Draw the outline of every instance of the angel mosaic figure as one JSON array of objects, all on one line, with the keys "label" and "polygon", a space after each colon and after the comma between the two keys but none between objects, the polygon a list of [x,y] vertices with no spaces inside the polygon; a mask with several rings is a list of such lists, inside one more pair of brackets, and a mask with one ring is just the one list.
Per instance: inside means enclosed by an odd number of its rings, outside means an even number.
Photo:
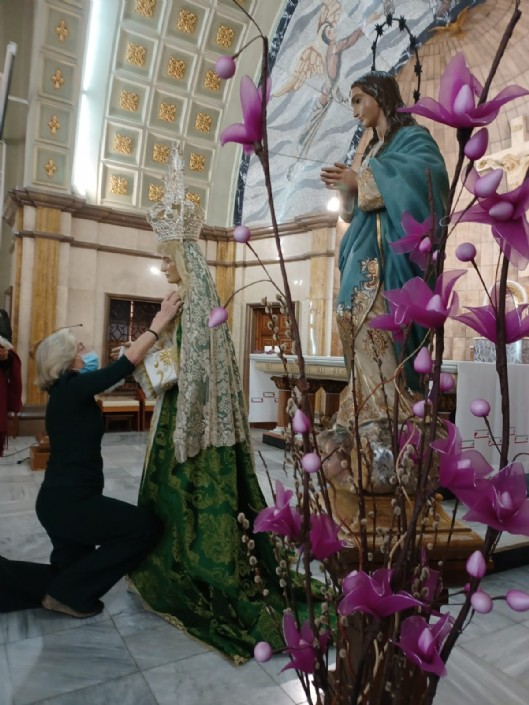
[{"label": "angel mosaic figure", "polygon": [[[323,76],[323,83],[309,119],[302,129],[298,141],[298,158],[305,158],[316,135],[333,101],[344,103],[346,99],[339,88],[339,84],[343,53],[355,44],[364,34],[363,29],[358,28],[344,38],[336,39],[342,8],[341,2],[337,0],[324,0],[318,22],[316,40],[304,48],[298,56],[291,77],[273,94],[276,98],[298,90],[314,76]],[[381,13],[376,13],[367,20],[366,24],[378,18]],[[292,175],[292,168],[289,173],[289,179]]]}]

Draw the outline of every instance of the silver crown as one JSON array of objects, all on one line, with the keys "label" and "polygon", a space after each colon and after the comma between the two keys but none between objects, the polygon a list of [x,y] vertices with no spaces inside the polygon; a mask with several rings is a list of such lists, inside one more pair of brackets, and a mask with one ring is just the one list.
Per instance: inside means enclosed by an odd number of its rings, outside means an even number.
[{"label": "silver crown", "polygon": [[160,242],[171,240],[198,240],[202,226],[202,220],[198,206],[186,197],[186,190],[184,182],[183,170],[184,164],[183,157],[178,147],[173,143],[166,173],[162,180],[164,184],[164,195],[161,201],[154,206],[148,211],[147,220],[156,234]]}]

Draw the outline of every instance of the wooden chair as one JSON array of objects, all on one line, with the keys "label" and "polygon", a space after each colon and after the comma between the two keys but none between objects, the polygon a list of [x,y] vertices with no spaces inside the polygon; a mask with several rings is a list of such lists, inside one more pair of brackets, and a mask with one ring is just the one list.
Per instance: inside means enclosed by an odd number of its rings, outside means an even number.
[{"label": "wooden chair", "polygon": [[148,400],[145,395],[141,387],[138,387],[137,394],[137,398],[140,404],[140,419],[141,423],[140,427],[142,431],[149,430],[152,416],[156,402],[153,400]]},{"label": "wooden chair", "polygon": [[103,415],[105,423],[105,430],[108,431],[110,423],[116,421],[128,421],[129,430],[140,431],[140,401],[131,396],[120,395],[111,393],[107,394],[96,395],[96,398]]}]

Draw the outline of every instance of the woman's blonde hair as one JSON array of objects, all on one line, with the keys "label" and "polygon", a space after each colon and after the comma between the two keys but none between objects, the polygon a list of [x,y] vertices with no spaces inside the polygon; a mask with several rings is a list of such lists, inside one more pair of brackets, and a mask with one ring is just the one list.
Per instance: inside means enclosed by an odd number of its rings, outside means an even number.
[{"label": "woman's blonde hair", "polygon": [[169,240],[159,243],[157,250],[160,255],[170,258],[175,264],[181,279],[181,283],[179,285],[179,290],[180,296],[184,297],[187,291],[189,282],[189,273],[186,267],[184,249],[184,243],[177,240]]},{"label": "woman's blonde hair", "polygon": [[40,389],[45,390],[49,389],[54,382],[69,368],[75,357],[77,352],[77,339],[69,329],[62,329],[52,334],[43,340],[39,345],[35,353],[36,371],[35,383]]}]

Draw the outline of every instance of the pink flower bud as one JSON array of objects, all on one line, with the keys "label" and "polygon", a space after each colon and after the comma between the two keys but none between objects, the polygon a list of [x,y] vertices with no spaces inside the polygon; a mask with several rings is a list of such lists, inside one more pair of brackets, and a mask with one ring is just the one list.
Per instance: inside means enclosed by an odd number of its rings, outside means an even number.
[{"label": "pink flower bud", "polygon": [[507,201],[501,201],[492,206],[489,210],[489,215],[496,220],[503,221],[507,221],[511,219],[513,215],[514,211],[514,205]]},{"label": "pink flower bud", "polygon": [[483,555],[481,551],[477,550],[471,554],[467,560],[466,565],[466,570],[469,575],[473,577],[481,579],[485,575],[487,567],[486,562]]},{"label": "pink flower bud", "polygon": [[487,400],[481,399],[476,399],[471,402],[470,406],[470,410],[473,415],[477,417],[485,417],[489,415],[490,411],[490,405]]},{"label": "pink flower bud", "polygon": [[472,243],[466,242],[461,244],[457,247],[455,252],[456,256],[460,261],[465,262],[471,261],[475,258],[476,254],[476,248]]},{"label": "pink flower bud", "polygon": [[493,604],[492,599],[489,594],[482,590],[477,590],[471,597],[471,605],[475,611],[481,614],[486,614],[490,612],[493,608]]},{"label": "pink flower bud", "polygon": [[432,369],[432,361],[430,352],[428,348],[422,347],[419,351],[415,358],[413,363],[414,369],[417,373],[422,374],[429,374]]},{"label": "pink flower bud", "polygon": [[516,611],[524,611],[529,610],[529,593],[519,590],[511,590],[507,592],[505,598],[507,603],[510,608]]},{"label": "pink flower bud", "polygon": [[496,169],[477,180],[474,186],[475,195],[481,198],[487,198],[494,194],[500,184],[503,177],[503,169]]},{"label": "pink flower bud", "polygon": [[311,428],[311,424],[310,420],[306,414],[300,409],[296,409],[295,413],[292,420],[292,428],[295,433],[302,433],[309,432]]},{"label": "pink flower bud", "polygon": [[264,641],[260,641],[255,645],[254,650],[254,657],[257,662],[262,663],[269,661],[272,655],[272,648],[269,643]]},{"label": "pink flower bud", "polygon": [[433,262],[437,262],[439,254],[439,252],[440,251],[436,250],[432,253],[432,260]]},{"label": "pink flower bud", "polygon": [[483,128],[473,134],[464,147],[464,152],[467,158],[473,160],[480,159],[485,153],[487,149],[489,136],[487,128]]},{"label": "pink flower bud", "polygon": [[301,464],[304,471],[308,473],[313,473],[318,471],[321,467],[321,461],[319,456],[316,452],[312,452],[304,455],[301,460]]},{"label": "pink flower bud", "polygon": [[440,375],[439,382],[440,390],[443,392],[448,392],[455,388],[455,379],[453,375],[449,373],[441,372]]},{"label": "pink flower bud", "polygon": [[234,228],[233,235],[234,241],[245,244],[250,240],[251,236],[251,232],[249,228],[243,225],[239,225]]},{"label": "pink flower bud", "polygon": [[432,247],[432,243],[429,237],[424,237],[421,241],[418,248],[421,253],[427,253],[431,251]]},{"label": "pink flower bud", "polygon": [[224,79],[230,79],[235,74],[236,70],[236,65],[234,60],[232,56],[220,56],[216,61],[214,69],[216,74],[220,77]]},{"label": "pink flower bud", "polygon": [[426,401],[422,400],[417,402],[413,405],[412,410],[415,415],[416,416],[420,418],[424,418],[425,414],[425,402]]},{"label": "pink flower bud", "polygon": [[208,328],[214,328],[222,324],[226,321],[228,317],[228,313],[225,308],[221,307],[215,307],[210,313],[208,321]]}]

